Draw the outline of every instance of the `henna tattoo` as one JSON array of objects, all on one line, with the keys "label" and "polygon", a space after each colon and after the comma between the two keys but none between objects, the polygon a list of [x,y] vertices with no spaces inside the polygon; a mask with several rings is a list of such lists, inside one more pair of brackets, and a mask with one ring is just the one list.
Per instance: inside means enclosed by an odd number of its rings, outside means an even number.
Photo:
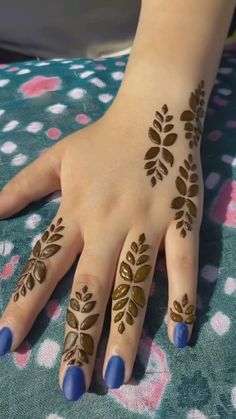
[{"label": "henna tattoo", "polygon": [[205,85],[202,79],[194,93],[192,91],[189,102],[190,109],[183,112],[180,117],[180,120],[185,122],[184,126],[186,133],[185,138],[189,140],[189,145],[191,149],[193,146],[197,146],[201,137],[203,128],[202,123],[203,118],[204,114],[205,98],[204,100],[205,93],[204,89]]},{"label": "henna tattoo", "polygon": [[[151,186],[153,187],[156,185],[157,179],[162,180],[164,176],[168,175],[168,170],[167,166],[163,162],[163,161],[168,164],[172,167],[174,162],[173,154],[169,151],[167,147],[171,146],[175,143],[177,138],[177,134],[172,132],[175,126],[169,121],[172,121],[173,117],[172,115],[167,115],[168,111],[166,103],[162,108],[162,112],[156,111],[156,118],[153,122],[153,127],[149,127],[148,135],[150,139],[156,146],[150,148],[145,155],[144,159],[148,161],[143,168],[147,170],[146,175],[151,176]],[[158,159],[156,158],[158,155]]]},{"label": "henna tattoo", "polygon": [[54,226],[52,223],[46,231],[45,231],[40,240],[37,241],[32,251],[33,255],[27,262],[23,269],[23,270],[19,279],[16,283],[14,290],[14,303],[18,300],[20,295],[25,296],[28,290],[32,290],[35,286],[36,282],[41,283],[45,281],[47,273],[47,268],[44,262],[44,260],[49,258],[58,252],[61,248],[61,246],[54,243],[63,237],[62,234],[58,234],[65,228],[61,225],[62,221],[62,218],[59,218]]},{"label": "henna tattoo", "polygon": [[[70,299],[70,308],[74,311],[67,309],[67,313],[66,318],[67,323],[71,328],[77,330],[68,332],[65,338],[63,351],[62,355],[65,355],[64,361],[69,361],[66,365],[72,365],[76,364],[79,366],[89,362],[89,356],[92,356],[94,352],[94,343],[93,338],[89,334],[84,332],[91,328],[96,322],[98,318],[99,314],[92,314],[87,317],[87,313],[90,313],[94,308],[97,302],[92,300],[92,293],[88,293],[88,288],[89,287],[85,286],[82,288],[82,292],[75,292],[75,297]],[[86,315],[79,324],[79,322],[73,311],[86,314]]]},{"label": "henna tattoo", "polygon": [[[118,331],[121,335],[125,330],[125,322],[130,325],[133,325],[134,321],[138,314],[138,306],[144,308],[146,301],[145,294],[141,286],[136,285],[145,281],[147,278],[151,270],[151,265],[145,263],[151,258],[145,253],[148,250],[150,246],[144,243],[146,239],[144,234],[141,234],[138,239],[138,243],[132,241],[131,250],[127,252],[126,257],[127,261],[122,261],[119,268],[119,272],[121,277],[129,283],[126,283],[118,285],[112,294],[112,298],[115,303],[113,307],[113,311],[118,311],[114,318],[115,323],[119,322]],[[134,265],[138,269],[133,272]]]},{"label": "henna tattoo", "polygon": [[180,175],[176,179],[176,187],[180,195],[180,196],[174,198],[171,203],[171,208],[178,210],[175,215],[175,220],[179,220],[176,224],[176,228],[181,230],[180,235],[184,238],[186,235],[186,231],[192,231],[193,218],[197,218],[197,208],[194,202],[190,198],[196,197],[199,191],[199,187],[197,183],[198,179],[198,176],[196,172],[197,166],[193,162],[193,158],[190,153],[187,160],[184,160],[184,165],[179,167],[179,171]]},{"label": "henna tattoo", "polygon": [[[170,316],[172,320],[179,323],[180,322],[184,322],[187,324],[191,324],[195,322],[197,317],[193,314],[194,310],[194,306],[192,305],[188,305],[188,297],[185,293],[182,299],[182,305],[178,302],[175,300],[173,303],[174,308],[176,312],[171,308],[170,309]],[[184,321],[183,317],[186,317]],[[183,316],[184,314],[188,316]]]}]

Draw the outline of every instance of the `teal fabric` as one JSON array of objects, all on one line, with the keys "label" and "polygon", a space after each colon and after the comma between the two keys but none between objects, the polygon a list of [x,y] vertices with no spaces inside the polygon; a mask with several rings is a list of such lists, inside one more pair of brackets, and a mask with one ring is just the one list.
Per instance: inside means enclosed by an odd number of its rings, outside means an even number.
[{"label": "teal fabric", "polygon": [[[175,348],[168,340],[166,318],[168,292],[164,255],[159,256],[138,354],[130,383],[115,390],[107,390],[101,377],[102,365],[109,325],[109,311],[104,326],[91,388],[77,404],[66,401],[59,387],[58,378],[61,352],[63,345],[66,312],[76,263],[72,267],[50,298],[49,302],[39,315],[31,331],[16,351],[0,359],[0,419],[28,419],[114,418],[148,418],[175,419],[236,418],[236,268],[235,263],[236,227],[236,107],[236,44],[225,47],[216,81],[209,103],[201,148],[205,187],[205,200],[200,242],[200,251],[197,320],[190,346],[183,350]],[[101,117],[111,104],[118,90],[129,56],[99,60],[76,59],[68,60],[31,61],[0,66],[0,187],[55,142]],[[60,194],[54,194],[28,206],[14,217],[0,221],[0,314],[4,311],[17,279],[36,239],[47,227],[56,213],[60,202]]]}]

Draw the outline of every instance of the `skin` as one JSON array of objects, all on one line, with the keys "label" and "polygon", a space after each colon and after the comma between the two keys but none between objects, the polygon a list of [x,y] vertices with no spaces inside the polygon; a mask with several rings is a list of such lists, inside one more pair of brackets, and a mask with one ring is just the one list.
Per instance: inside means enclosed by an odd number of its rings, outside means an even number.
[{"label": "skin", "polygon": [[[95,348],[87,363],[82,364],[87,390],[90,384],[96,355],[96,349],[101,333],[106,307],[112,291],[125,282],[119,271],[120,264],[125,261],[132,242],[137,242],[140,235],[144,233],[148,249],[150,271],[142,286],[146,299],[145,306],[139,309],[133,325],[126,325],[126,330],[120,334],[114,318],[117,312],[112,310],[111,326],[104,363],[103,377],[110,357],[117,354],[125,361],[125,384],[131,376],[141,333],[156,260],[161,244],[165,247],[169,286],[168,311],[168,337],[172,343],[176,322],[170,317],[171,309],[175,311],[176,301],[182,304],[184,294],[188,296],[188,305],[196,306],[198,267],[199,234],[203,205],[203,184],[199,144],[190,149],[181,115],[188,109],[191,92],[195,91],[201,80],[205,80],[206,100],[204,108],[205,112],[235,4],[235,1],[213,0],[186,1],[182,0],[145,0],[142,5],[140,20],[126,74],[118,94],[109,110],[102,118],[86,128],[71,134],[53,146],[6,184],[0,194],[0,218],[8,218],[30,203],[61,188],[62,200],[57,213],[51,223],[56,223],[60,217],[63,221],[63,235],[57,243],[61,246],[60,250],[45,261],[47,278],[15,302],[12,296],[0,319],[0,329],[7,325],[13,332],[12,351],[16,350],[31,328],[36,318],[47,302],[58,283],[70,268],[76,257],[80,255],[74,278],[70,299],[87,287],[96,302],[93,314],[100,313],[95,323],[89,329]],[[162,181],[158,180],[153,188],[144,169],[144,157],[148,150],[153,145],[148,135],[156,111],[161,109],[165,103],[173,117],[174,131],[178,137],[171,147],[174,163]],[[198,193],[193,198],[197,212],[190,229],[184,238],[176,227],[175,211],[171,204],[179,194],[176,184],[179,172],[190,152],[194,161],[198,178]],[[67,365],[62,356],[59,378],[61,388]],[[79,324],[84,318],[81,312],[76,313]],[[72,330],[66,321],[65,336]],[[188,340],[191,335],[193,324],[188,326]]]}]

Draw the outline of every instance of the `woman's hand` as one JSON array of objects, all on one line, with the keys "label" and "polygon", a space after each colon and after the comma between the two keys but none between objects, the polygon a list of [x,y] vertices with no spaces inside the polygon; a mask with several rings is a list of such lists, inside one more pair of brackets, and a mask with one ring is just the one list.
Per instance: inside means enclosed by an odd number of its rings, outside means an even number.
[{"label": "woman's hand", "polygon": [[36,318],[47,302],[55,287],[71,266],[77,255],[81,253],[75,275],[66,316],[65,337],[60,370],[60,386],[68,400],[76,400],[89,388],[108,299],[112,295],[112,311],[111,324],[103,371],[104,378],[108,387],[116,388],[128,381],[131,375],[146,311],[156,258],[161,241],[165,238],[165,245],[169,285],[168,324],[168,338],[178,347],[184,347],[190,338],[195,317],[198,257],[199,230],[202,214],[203,190],[199,146],[205,102],[203,80],[188,96],[188,101],[174,106],[159,101],[152,114],[147,113],[141,118],[134,105],[124,112],[124,107],[114,106],[103,118],[86,128],[69,136],[49,149],[8,183],[0,193],[0,218],[6,218],[16,213],[30,203],[58,189],[62,190],[62,201],[57,213],[48,228],[35,245],[0,321],[0,355],[15,350],[27,335]]}]

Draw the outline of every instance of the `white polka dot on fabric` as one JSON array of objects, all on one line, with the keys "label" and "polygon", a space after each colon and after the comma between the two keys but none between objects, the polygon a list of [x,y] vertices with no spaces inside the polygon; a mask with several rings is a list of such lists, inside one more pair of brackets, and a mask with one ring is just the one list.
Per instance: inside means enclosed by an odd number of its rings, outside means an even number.
[{"label": "white polka dot on fabric", "polygon": [[208,264],[202,268],[201,275],[203,278],[210,282],[212,282],[216,281],[218,273],[218,268],[212,265]]},{"label": "white polka dot on fabric", "polygon": [[187,414],[187,419],[208,419],[208,416],[207,416],[197,409],[194,409],[190,410]]},{"label": "white polka dot on fabric", "polygon": [[6,154],[10,154],[14,152],[16,150],[17,146],[14,142],[8,141],[6,142],[2,145],[0,150],[4,153]]},{"label": "white polka dot on fabric", "polygon": [[34,229],[40,224],[41,220],[41,216],[38,214],[33,214],[29,216],[25,223],[25,227],[29,229]]},{"label": "white polka dot on fabric", "polygon": [[42,236],[42,234],[38,234],[35,236],[34,237],[31,242],[31,248],[33,248],[38,240],[40,240]]},{"label": "white polka dot on fabric", "polygon": [[58,204],[60,203],[62,198],[61,193],[60,191],[57,191],[51,195],[50,202]]},{"label": "white polka dot on fabric", "polygon": [[15,74],[20,75],[22,75],[30,73],[32,71],[29,69],[22,69]]},{"label": "white polka dot on fabric", "polygon": [[105,83],[100,79],[96,77],[94,79],[93,77],[90,81],[89,79],[89,82],[100,88],[102,88],[106,86],[106,83]]},{"label": "white polka dot on fabric", "polygon": [[65,419],[63,417],[59,416],[56,414],[53,413],[51,414],[50,415],[45,418],[47,419]]},{"label": "white polka dot on fabric", "polygon": [[11,162],[11,165],[14,166],[20,166],[24,164],[27,160],[28,157],[26,155],[22,154],[19,154],[15,156],[14,157]]},{"label": "white polka dot on fabric", "polygon": [[224,291],[226,293],[224,294],[231,295],[236,291],[236,279],[231,277],[228,277],[225,283]]},{"label": "white polka dot on fabric", "polygon": [[31,122],[26,128],[26,132],[27,131],[31,133],[36,133],[40,131],[43,127],[43,124],[41,122],[33,121],[35,122]]},{"label": "white polka dot on fabric", "polygon": [[213,317],[211,318],[210,323],[212,327],[217,334],[221,336],[228,332],[229,330],[231,321],[230,320],[228,316],[223,313],[219,311],[220,312],[215,313]]},{"label": "white polka dot on fabric", "polygon": [[98,97],[99,100],[104,103],[107,103],[113,99],[113,96],[110,94],[100,94]]},{"label": "white polka dot on fabric", "polygon": [[63,58],[54,58],[50,61],[62,61],[65,59]]},{"label": "white polka dot on fabric", "polygon": [[231,68],[222,67],[218,69],[218,73],[221,74],[226,74],[224,75],[229,74],[234,70]]},{"label": "white polka dot on fabric", "polygon": [[73,61],[69,60],[66,60],[61,62],[64,64],[71,63]]},{"label": "white polka dot on fabric", "polygon": [[0,116],[2,116],[5,112],[5,110],[4,109],[0,109]]},{"label": "white polka dot on fabric", "polygon": [[223,155],[221,158],[222,161],[229,164],[233,166],[236,166],[236,158],[232,157],[234,156],[227,155]]},{"label": "white polka dot on fabric", "polygon": [[79,99],[83,98],[86,93],[86,90],[81,88],[75,88],[71,90],[68,94],[71,98],[75,99]]},{"label": "white polka dot on fabric", "polygon": [[224,96],[228,96],[233,92],[229,89],[224,88],[220,88],[216,90],[219,91],[217,92]]},{"label": "white polka dot on fabric", "polygon": [[59,103],[57,103],[57,104],[49,106],[50,107],[46,108],[46,111],[48,111],[54,114],[59,114],[63,112],[66,108],[67,106],[63,104]]},{"label": "white polka dot on fabric", "polygon": [[216,186],[219,181],[221,176],[220,175],[219,173],[213,172],[209,174],[205,182],[205,184],[208,189],[212,189]]},{"label": "white polka dot on fabric", "polygon": [[17,120],[13,120],[11,121],[5,125],[2,131],[5,132],[6,132],[10,131],[14,129],[18,126],[19,122]]},{"label": "white polka dot on fabric", "polygon": [[231,402],[234,408],[236,409],[236,386],[232,388],[231,395]]},{"label": "white polka dot on fabric", "polygon": [[10,254],[14,247],[14,244],[12,242],[8,241],[1,241],[0,244],[0,255],[2,256],[6,256],[10,255]]},{"label": "white polka dot on fabric", "polygon": [[41,366],[43,366],[47,368],[52,368],[55,364],[57,356],[60,350],[60,347],[58,343],[50,339],[45,339],[43,343],[40,346],[37,355],[37,363]]},{"label": "white polka dot on fabric", "polygon": [[115,72],[112,73],[112,78],[115,80],[122,80],[124,76],[124,73],[119,71]]},{"label": "white polka dot on fabric", "polygon": [[51,63],[48,62],[40,62],[34,65],[37,67],[47,66]]},{"label": "white polka dot on fabric", "polygon": [[79,69],[83,69],[84,67],[84,65],[80,64],[73,64],[75,65],[71,65],[69,68],[69,69],[74,70]]},{"label": "white polka dot on fabric", "polygon": [[1,80],[0,78],[0,87],[3,87],[7,85],[10,81],[9,79],[3,79]]},{"label": "white polka dot on fabric", "polygon": [[80,74],[80,78],[84,79],[85,78],[89,77],[90,75],[94,74],[94,71],[88,71],[90,70],[83,72]]}]

